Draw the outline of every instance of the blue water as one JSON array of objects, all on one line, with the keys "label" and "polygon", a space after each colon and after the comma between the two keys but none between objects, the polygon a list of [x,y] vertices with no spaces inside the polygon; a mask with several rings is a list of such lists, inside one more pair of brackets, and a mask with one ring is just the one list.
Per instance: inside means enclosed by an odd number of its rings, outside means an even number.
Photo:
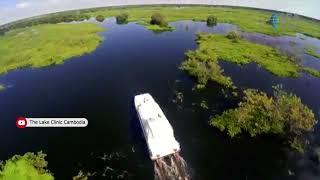
[{"label": "blue water", "polygon": [[[175,130],[175,134],[182,147],[182,155],[189,165],[193,179],[226,179],[245,180],[256,179],[260,180],[297,179],[312,180],[320,177],[319,167],[313,165],[307,156],[297,156],[285,150],[285,146],[276,137],[264,136],[253,139],[245,136],[231,140],[227,135],[208,125],[209,117],[236,105],[237,100],[225,98],[221,86],[209,82],[208,89],[193,92],[194,80],[178,69],[179,64],[185,59],[184,53],[197,47],[195,40],[196,33],[204,31],[224,34],[232,30],[239,30],[235,25],[223,24],[210,28],[201,22],[184,21],[172,23],[176,28],[174,32],[153,33],[136,24],[116,25],[114,19],[109,19],[100,25],[107,29],[100,34],[106,39],[94,52],[67,60],[65,64],[38,69],[22,69],[13,71],[1,77],[0,82],[8,87],[6,91],[0,93],[0,138],[1,144],[0,159],[7,159],[15,154],[42,150],[48,154],[49,169],[54,173],[56,179],[69,179],[80,170],[92,172],[109,177],[123,174],[130,179],[153,179],[153,168],[148,156],[143,138],[132,105],[134,95],[147,92],[151,93],[160,105]],[[319,119],[320,105],[320,79],[303,74],[298,78],[280,78],[272,75],[253,63],[242,67],[226,63],[221,63],[227,75],[231,76],[238,88],[256,88],[271,93],[273,85],[282,84],[284,88],[298,95],[315,113]],[[62,128],[16,129],[15,120],[18,116],[33,117],[86,117],[89,122],[88,128]],[[312,44],[320,49],[320,41],[312,38],[288,37],[271,37],[259,34],[246,34],[245,37],[251,41],[272,46],[279,46],[282,51],[291,51],[290,41],[296,41],[295,46],[299,49],[305,44]],[[320,69],[320,61],[299,51],[302,63]],[[176,91],[181,91],[184,95],[184,102],[178,105],[172,102]],[[204,99],[208,100],[210,111],[205,111],[197,105]],[[314,146],[319,145],[319,129],[311,135]],[[288,170],[293,171],[296,175],[289,175]],[[110,166],[114,171],[106,170]]]}]

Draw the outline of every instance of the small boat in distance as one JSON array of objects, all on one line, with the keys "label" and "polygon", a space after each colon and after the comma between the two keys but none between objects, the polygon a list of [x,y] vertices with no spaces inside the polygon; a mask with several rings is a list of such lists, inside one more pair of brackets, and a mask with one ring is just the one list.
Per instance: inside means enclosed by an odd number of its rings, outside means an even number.
[{"label": "small boat in distance", "polygon": [[159,158],[174,154],[180,151],[180,144],[176,140],[174,136],[173,129],[169,122],[165,116],[159,105],[158,105],[150,94],[147,93],[145,94],[136,95],[134,98],[135,107],[139,118],[140,124],[142,128],[149,151],[150,157],[153,160],[159,159]]}]

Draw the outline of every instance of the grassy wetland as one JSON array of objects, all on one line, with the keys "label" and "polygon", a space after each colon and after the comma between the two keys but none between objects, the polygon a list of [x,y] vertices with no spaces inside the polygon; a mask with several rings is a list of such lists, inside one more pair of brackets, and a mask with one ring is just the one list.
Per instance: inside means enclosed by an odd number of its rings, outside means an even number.
[{"label": "grassy wetland", "polygon": [[197,78],[200,87],[205,85],[209,79],[227,87],[232,87],[232,82],[231,78],[224,75],[223,70],[219,65],[219,61],[224,61],[240,65],[251,63],[256,63],[260,66],[276,76],[285,77],[298,77],[302,70],[314,76],[319,77],[319,71],[311,68],[306,68],[299,65],[294,59],[290,58],[271,47],[250,42],[234,35],[236,33],[232,32],[227,35],[222,35],[203,33],[198,34],[197,37],[198,48],[193,51],[186,52],[187,60],[183,62],[180,68],[186,71],[191,75]]},{"label": "grassy wetland", "polygon": [[[270,25],[266,23],[270,17],[271,12],[251,9],[242,8],[199,6],[143,6],[139,7],[133,6],[131,7],[119,7],[94,9],[66,12],[61,14],[57,13],[37,18],[33,18],[0,27],[4,31],[8,31],[2,36],[0,36],[0,50],[1,56],[0,67],[0,74],[14,69],[31,66],[32,67],[42,67],[54,64],[61,64],[65,59],[91,52],[98,46],[102,39],[97,33],[102,31],[102,28],[94,24],[80,23],[82,24],[55,24],[59,22],[87,19],[91,17],[96,17],[101,21],[108,17],[117,17],[117,21],[121,15],[126,15],[123,22],[135,22],[146,27],[149,30],[157,32],[170,31],[176,29],[167,23],[182,20],[206,21],[207,18],[214,15],[216,21],[220,23],[228,23],[236,25],[244,31],[249,32],[255,32],[278,36],[281,35],[294,35],[297,33],[302,33],[314,37],[320,38],[320,23],[317,21],[295,16],[284,14],[280,14],[281,23],[277,31]],[[233,43],[223,37],[213,35],[207,37],[217,42],[210,44],[209,41],[200,43],[201,51],[206,48],[211,59],[222,58],[231,62],[242,64],[248,63],[250,58],[256,58],[256,62],[274,74],[286,77],[291,76],[298,76],[299,67],[282,56],[270,48],[243,41],[237,43]],[[217,70],[215,74],[211,79],[215,79],[227,86],[232,86],[231,80],[222,76],[222,72],[212,60],[210,67]],[[162,19],[159,23],[153,23],[152,17],[156,14],[160,15]],[[306,53],[310,54],[316,57],[319,55],[310,49],[306,49]],[[317,75],[316,70],[308,69],[306,71],[313,75]],[[193,54],[203,55],[206,53],[197,51]],[[229,57],[224,57],[226,52],[231,50]],[[269,59],[268,61],[260,60],[265,57]],[[259,54],[255,54],[262,50],[263,48],[263,53]],[[214,57],[216,52],[219,57]],[[236,49],[230,48],[235,45]],[[213,46],[213,50],[208,46]],[[248,52],[239,52],[243,50]],[[191,53],[187,56],[192,56]]]},{"label": "grassy wetland", "polygon": [[308,19],[301,17],[294,17],[284,14],[280,14],[279,16],[281,23],[277,31],[266,22],[271,16],[272,12],[243,8],[214,7],[206,6],[148,6],[136,7],[132,7],[112,8],[108,8],[86,13],[85,14],[89,16],[95,17],[98,15],[102,15],[106,17],[111,17],[116,16],[120,12],[129,14],[129,18],[128,21],[135,22],[142,21],[148,23],[153,13],[158,12],[165,15],[168,22],[183,20],[205,21],[209,15],[213,15],[217,18],[219,23],[228,23],[238,25],[243,31],[250,32],[256,32],[265,34],[278,36],[281,35],[288,35],[293,36],[297,33],[302,33],[313,37],[320,38],[320,23],[317,21]]},{"label": "grassy wetland", "polygon": [[21,29],[17,29],[7,32],[4,36],[0,36],[0,74],[6,73],[11,70],[26,67],[32,67],[34,68],[43,67],[56,64],[62,64],[66,59],[92,52],[100,43],[103,39],[97,33],[102,31],[104,29],[94,24],[82,23],[80,24],[48,24],[38,25]]}]

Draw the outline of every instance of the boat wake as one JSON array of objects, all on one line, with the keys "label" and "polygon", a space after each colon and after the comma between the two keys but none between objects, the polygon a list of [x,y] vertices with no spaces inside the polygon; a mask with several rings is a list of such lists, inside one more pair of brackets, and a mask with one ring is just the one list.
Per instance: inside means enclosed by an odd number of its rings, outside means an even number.
[{"label": "boat wake", "polygon": [[180,155],[179,153],[174,153],[174,154],[156,159],[155,161],[154,159],[154,168],[155,180],[190,180],[189,176],[187,172],[187,165],[185,161]]}]

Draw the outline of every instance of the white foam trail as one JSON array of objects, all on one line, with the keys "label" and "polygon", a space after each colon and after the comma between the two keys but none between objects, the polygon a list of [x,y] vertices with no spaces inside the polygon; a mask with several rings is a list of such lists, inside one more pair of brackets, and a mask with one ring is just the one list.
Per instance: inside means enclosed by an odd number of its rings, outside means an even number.
[{"label": "white foam trail", "polygon": [[155,179],[158,180],[189,180],[188,170],[187,169],[187,165],[184,159],[177,153],[174,154],[163,158],[160,158],[154,161],[154,167]]}]

